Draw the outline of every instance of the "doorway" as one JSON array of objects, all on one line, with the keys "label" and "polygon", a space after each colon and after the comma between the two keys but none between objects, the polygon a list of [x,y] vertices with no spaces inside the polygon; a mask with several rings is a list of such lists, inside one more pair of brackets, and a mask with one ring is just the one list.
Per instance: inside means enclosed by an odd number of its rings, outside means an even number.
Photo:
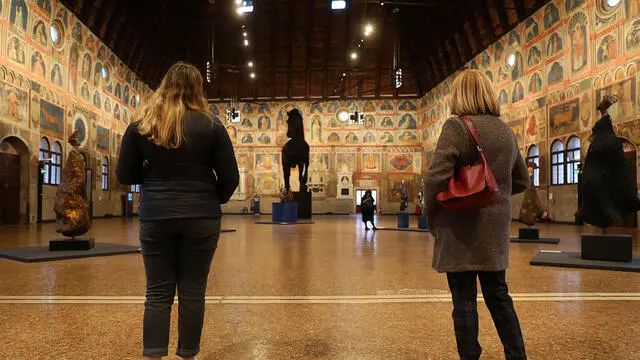
[{"label": "doorway", "polygon": [[[367,190],[367,189],[359,189],[357,190],[356,191],[356,213],[361,213],[360,204],[361,206],[361,199]],[[372,192],[372,196],[374,200],[374,205],[375,203],[377,209],[378,205],[377,190],[375,189],[368,189]]]},{"label": "doorway", "polygon": [[14,225],[22,222],[29,223],[29,151],[27,146],[21,139],[11,136],[0,141],[0,225]]},{"label": "doorway", "polygon": [[[637,191],[637,151],[635,145],[623,138],[620,138],[623,144],[623,149],[629,171],[629,177],[628,181],[633,184]],[[638,218],[637,213],[633,213],[621,219],[613,225],[614,227],[633,228],[635,229],[638,228]]]}]

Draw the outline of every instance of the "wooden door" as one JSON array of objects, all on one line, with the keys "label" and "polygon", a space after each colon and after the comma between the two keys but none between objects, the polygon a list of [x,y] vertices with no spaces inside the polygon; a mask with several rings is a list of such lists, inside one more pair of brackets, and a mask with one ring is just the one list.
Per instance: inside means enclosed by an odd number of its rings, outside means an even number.
[{"label": "wooden door", "polygon": [[21,173],[20,156],[6,153],[0,153],[0,225],[9,225],[18,224],[20,219],[20,177]]}]

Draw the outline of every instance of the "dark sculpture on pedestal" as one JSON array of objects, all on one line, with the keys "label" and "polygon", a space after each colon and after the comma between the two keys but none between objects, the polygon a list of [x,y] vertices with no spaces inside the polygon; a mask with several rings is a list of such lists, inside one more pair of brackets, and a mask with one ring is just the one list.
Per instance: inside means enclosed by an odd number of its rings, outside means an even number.
[{"label": "dark sculpture on pedestal", "polygon": [[402,180],[401,187],[401,192],[400,190],[401,198],[400,211],[403,212],[408,208],[408,188],[405,180]]},{"label": "dark sculpture on pedestal", "polygon": [[525,192],[523,198],[522,206],[519,217],[519,221],[531,227],[535,225],[538,218],[542,217],[543,209],[537,193],[537,189],[534,185],[533,173],[537,166],[534,162],[527,163],[528,167],[531,185]]},{"label": "dark sculpture on pedestal", "polygon": [[292,138],[283,146],[282,155],[282,162],[284,175],[285,191],[290,194],[290,176],[291,168],[298,167],[299,172],[300,192],[307,192],[307,183],[309,159],[309,146],[305,139],[303,120],[302,115],[298,109],[292,109],[287,113],[288,117],[287,122],[288,128],[287,137]]},{"label": "dark sculpture on pedestal", "polygon": [[611,105],[618,101],[618,96],[608,93],[597,107],[602,116],[593,127],[590,146],[587,153],[582,174],[582,189],[583,203],[578,215],[579,219],[585,222],[601,228],[605,230],[622,217],[640,210],[640,200],[637,195],[636,185],[630,179],[628,165],[625,158],[622,143],[614,131],[611,118],[607,111]]},{"label": "dark sculpture on pedestal", "polygon": [[62,175],[61,183],[56,192],[54,207],[54,211],[56,215],[56,231],[72,239],[54,240],[50,242],[50,250],[88,250],[94,247],[93,239],[76,239],[76,237],[84,234],[91,228],[91,220],[89,214],[89,205],[87,200],[87,196],[85,176],[85,163],[81,154],[77,148],[80,144],[77,138],[77,129],[69,138],[69,143],[73,147],[68,156]]},{"label": "dark sculpture on pedestal", "polygon": [[81,153],[76,149],[81,143],[76,139],[77,130],[69,138],[69,142],[73,147],[69,155],[63,170],[61,183],[57,188],[54,206],[54,210],[56,214],[56,232],[61,233],[66,236],[73,237],[85,234],[91,228],[91,220],[89,217],[89,207],[87,199],[86,183],[85,178],[85,163]]}]

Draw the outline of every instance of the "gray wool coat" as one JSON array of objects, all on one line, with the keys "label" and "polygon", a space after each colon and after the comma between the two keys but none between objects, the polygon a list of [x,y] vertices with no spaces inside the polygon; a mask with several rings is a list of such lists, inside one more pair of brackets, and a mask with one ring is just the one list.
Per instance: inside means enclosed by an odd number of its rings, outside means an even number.
[{"label": "gray wool coat", "polygon": [[530,181],[527,168],[520,152],[517,139],[511,128],[498,117],[487,115],[468,116],[477,131],[489,165],[499,186],[501,194],[499,202],[473,213],[450,213],[437,204],[436,195],[447,188],[449,180],[457,168],[474,163],[479,159],[478,153],[461,119],[453,117],[445,121],[435,152],[434,157],[425,177],[425,196],[426,210],[431,231],[435,238],[432,267],[439,272],[492,271],[502,271],[508,267],[512,195],[523,192],[529,187]]}]

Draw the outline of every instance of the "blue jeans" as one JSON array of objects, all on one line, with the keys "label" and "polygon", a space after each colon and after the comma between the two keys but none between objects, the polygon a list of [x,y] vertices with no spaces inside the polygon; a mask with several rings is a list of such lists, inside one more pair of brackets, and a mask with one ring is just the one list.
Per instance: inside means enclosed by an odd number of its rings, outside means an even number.
[{"label": "blue jeans", "polygon": [[181,357],[193,357],[199,353],[201,336],[204,318],[206,286],[212,260],[219,239],[221,219],[175,219],[159,221],[142,221],[140,227],[140,238],[147,282],[143,335],[143,357],[162,357],[168,355],[170,316],[177,287],[178,295],[178,346],[176,354]]},{"label": "blue jeans", "polygon": [[526,360],[526,353],[519,321],[510,296],[508,290],[505,271],[497,272],[469,272],[447,273],[448,282],[452,295],[454,309],[453,314],[455,333],[459,356],[463,360],[479,360],[482,352],[478,339],[477,286],[477,278],[479,278],[482,288],[483,297],[493,319],[496,328],[504,348],[505,355],[507,360]]}]

